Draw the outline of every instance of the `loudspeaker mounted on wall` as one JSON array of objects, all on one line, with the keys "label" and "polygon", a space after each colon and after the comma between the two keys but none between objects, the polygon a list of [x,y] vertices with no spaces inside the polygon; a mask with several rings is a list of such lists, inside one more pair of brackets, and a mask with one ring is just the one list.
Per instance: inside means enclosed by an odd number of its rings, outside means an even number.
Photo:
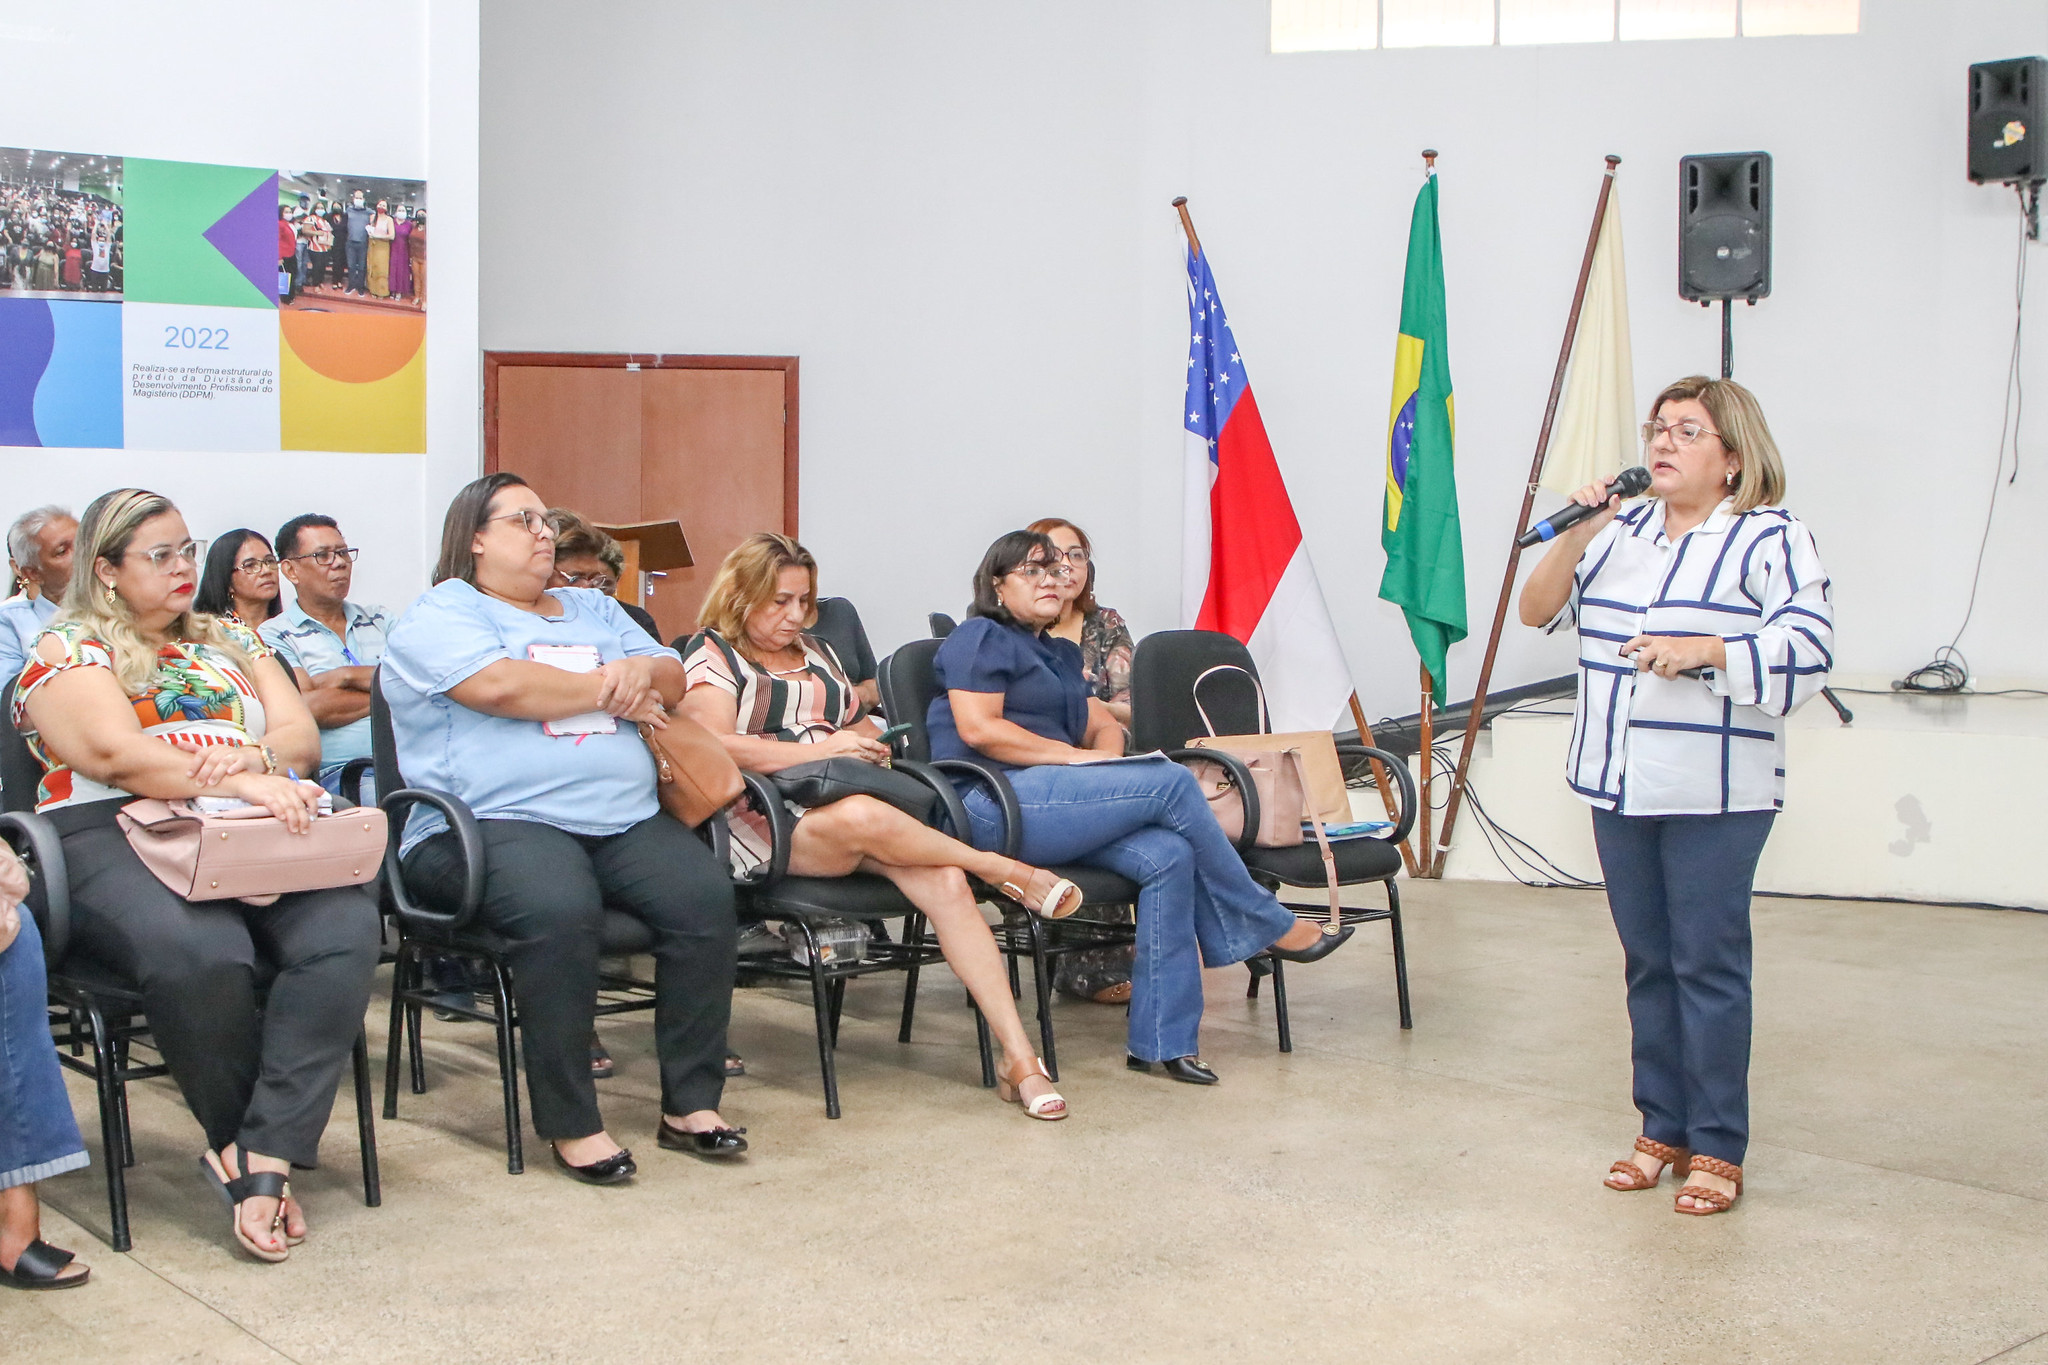
[{"label": "loudspeaker mounted on wall", "polygon": [[1740,298],[1753,303],[1771,293],[1771,156],[1766,152],[1683,156],[1679,170],[1679,292],[1684,299],[1702,302]]},{"label": "loudspeaker mounted on wall", "polygon": [[2048,58],[2034,56],[1973,64],[1969,69],[1969,96],[1967,172],[1972,183],[2039,183],[2048,179],[2048,152],[2044,152],[2044,138],[2048,138],[2048,121],[2043,120],[2043,106],[2048,103]]}]

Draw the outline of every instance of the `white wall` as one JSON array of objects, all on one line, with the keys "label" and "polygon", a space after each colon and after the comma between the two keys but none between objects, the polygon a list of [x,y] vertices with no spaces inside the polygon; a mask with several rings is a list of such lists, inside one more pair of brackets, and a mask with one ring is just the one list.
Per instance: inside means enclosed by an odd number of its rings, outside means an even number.
[{"label": "white wall", "polygon": [[[1606,151],[1620,154],[1639,389],[1718,363],[1718,318],[1675,296],[1675,161],[1682,153],[1765,148],[1776,160],[1775,297],[1736,316],[1736,374],[1758,390],[1789,460],[1792,505],[1813,524],[1837,585],[1842,670],[1895,677],[1947,641],[1959,622],[1991,472],[2010,326],[2015,217],[2009,195],[1963,178],[1962,101],[1968,62],[2048,50],[2048,10],[2030,0],[1865,1],[1861,36],[1271,56],[1258,0],[1160,0],[996,6],[639,0],[568,20],[546,0],[500,0],[484,31],[483,343],[490,348],[797,354],[803,358],[803,537],[824,559],[829,587],[859,600],[880,649],[920,633],[925,610],[958,607],[973,560],[995,533],[1049,511],[1084,523],[1102,550],[1103,596],[1145,630],[1176,624],[1183,301],[1172,195],[1188,194],[1369,710],[1412,711],[1414,662],[1397,612],[1376,600],[1381,471],[1404,242],[1424,144],[1439,147],[1471,619],[1484,636]],[[2048,505],[2046,456],[2006,489],[1966,652],[1981,676],[2048,678],[2037,525]],[[1510,627],[1500,683],[1565,672],[1570,645]],[[1479,644],[1452,651],[1452,692],[1471,688]],[[2038,394],[2048,377],[2043,340],[2026,369]]]},{"label": "white wall", "polygon": [[478,468],[479,361],[476,322],[477,0],[357,0],[347,14],[351,30],[378,35],[379,58],[332,63],[292,54],[286,32],[302,28],[295,8],[257,0],[190,0],[172,7],[143,0],[104,0],[87,9],[9,7],[0,17],[0,138],[6,145],[239,165],[324,169],[429,180],[433,207],[432,304],[428,329],[428,455],[279,453],[248,455],[0,447],[0,523],[29,507],[55,500],[79,510],[106,489],[132,484],[161,491],[179,504],[196,536],[247,524],[268,533],[292,515],[313,509],[336,515],[353,543],[363,547],[352,596],[398,608],[423,590],[447,497]]}]

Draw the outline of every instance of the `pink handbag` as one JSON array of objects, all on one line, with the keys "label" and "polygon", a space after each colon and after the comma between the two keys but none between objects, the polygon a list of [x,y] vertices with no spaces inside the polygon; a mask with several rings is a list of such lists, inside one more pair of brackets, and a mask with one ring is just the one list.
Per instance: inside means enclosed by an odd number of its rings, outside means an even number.
[{"label": "pink handbag", "polygon": [[256,905],[269,905],[286,893],[365,884],[379,874],[389,830],[385,812],[374,807],[357,807],[317,816],[306,835],[296,834],[258,805],[221,815],[201,814],[185,800],[141,799],[121,807],[116,820],[144,866],[178,896],[194,902],[234,898]]}]

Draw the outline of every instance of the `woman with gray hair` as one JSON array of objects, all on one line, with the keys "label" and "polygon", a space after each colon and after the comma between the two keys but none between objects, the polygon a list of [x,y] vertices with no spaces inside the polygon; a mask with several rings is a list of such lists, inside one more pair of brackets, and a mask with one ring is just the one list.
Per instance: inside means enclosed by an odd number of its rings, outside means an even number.
[{"label": "woman with gray hair", "polygon": [[[0,685],[13,680],[22,671],[31,643],[54,616],[69,580],[78,523],[66,507],[47,505],[22,514],[7,531],[7,546],[19,592],[0,603]],[[26,590],[36,588],[34,597]]]}]

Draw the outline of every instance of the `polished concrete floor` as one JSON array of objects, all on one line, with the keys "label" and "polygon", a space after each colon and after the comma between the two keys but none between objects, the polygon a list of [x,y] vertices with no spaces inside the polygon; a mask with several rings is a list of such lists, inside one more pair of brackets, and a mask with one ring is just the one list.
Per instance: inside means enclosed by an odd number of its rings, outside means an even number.
[{"label": "polished concrete floor", "polygon": [[46,1184],[47,1233],[94,1264],[94,1284],[74,1293],[0,1296],[0,1354],[10,1361],[992,1361],[1029,1360],[2048,1362],[2048,996],[2048,915],[1775,898],[1757,902],[1758,997],[1749,1193],[1730,1216],[1677,1217],[1668,1193],[1616,1195],[1598,1182],[1634,1134],[1618,951],[1598,894],[1454,883],[1407,888],[1416,1028],[1398,1030],[1384,927],[1291,978],[1296,1051],[1275,1052],[1269,1002],[1246,1002],[1238,969],[1211,974],[1204,1053],[1225,1079],[1209,1091],[1124,1072],[1120,1010],[1063,1002],[1057,1009],[1070,1121],[1034,1124],[977,1087],[970,1021],[950,977],[927,977],[917,1042],[898,1045],[890,977],[852,987],[840,1053],[846,1117],[823,1118],[806,998],[775,989],[740,994],[733,1035],[752,1072],[729,1088],[726,1112],[757,1144],[746,1164],[720,1169],[653,1148],[657,1093],[645,1017],[606,1026],[621,1075],[600,1085],[613,1131],[642,1153],[642,1174],[631,1188],[588,1189],[534,1161],[523,1177],[504,1174],[489,1034],[477,1025],[428,1024],[432,1089],[380,1128],[385,1206],[360,1204],[350,1106],[338,1105],[323,1171],[299,1179],[316,1232],[282,1267],[252,1264],[230,1251],[224,1212],[194,1172],[198,1134],[162,1081],[135,1090],[134,1252],[115,1256],[87,1230],[105,1223],[97,1169]]}]

